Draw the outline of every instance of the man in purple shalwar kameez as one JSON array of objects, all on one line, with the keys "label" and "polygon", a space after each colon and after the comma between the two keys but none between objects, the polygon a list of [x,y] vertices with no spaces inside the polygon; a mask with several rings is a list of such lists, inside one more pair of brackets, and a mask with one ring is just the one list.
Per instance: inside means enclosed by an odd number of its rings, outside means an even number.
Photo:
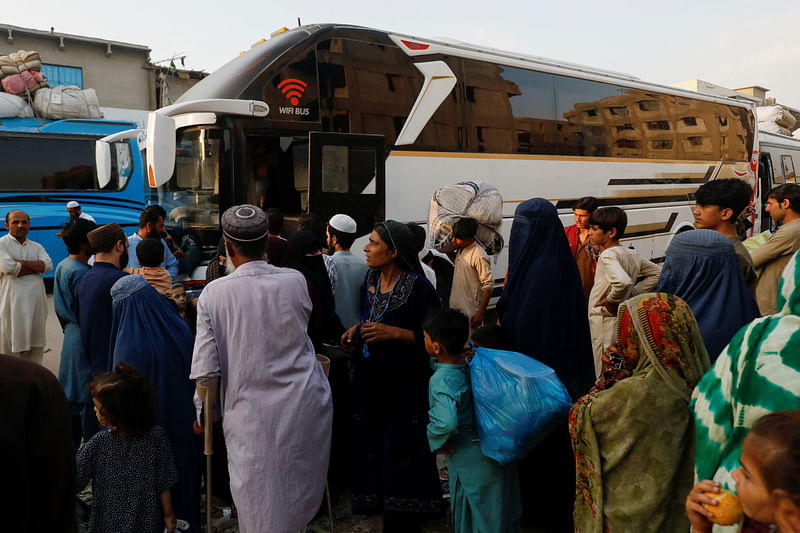
[{"label": "man in purple shalwar kameez", "polygon": [[295,533],[314,517],[321,503],[329,462],[332,414],[330,389],[306,331],[312,306],[305,279],[297,270],[276,267],[266,263],[267,219],[262,210],[250,204],[229,208],[222,217],[225,248],[236,272],[210,282],[198,300],[197,333],[193,356],[191,378],[206,384],[219,380],[224,433],[227,446],[231,491],[238,510],[240,531],[244,533]]}]

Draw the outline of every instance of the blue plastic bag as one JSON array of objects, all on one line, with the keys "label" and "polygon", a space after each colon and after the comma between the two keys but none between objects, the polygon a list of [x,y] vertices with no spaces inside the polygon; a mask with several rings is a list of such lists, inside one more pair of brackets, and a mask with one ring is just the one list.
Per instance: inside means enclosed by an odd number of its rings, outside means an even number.
[{"label": "blue plastic bag", "polygon": [[476,347],[474,356],[470,362],[470,371],[477,429],[483,454],[503,465],[523,458],[559,423],[567,423],[566,419],[572,404],[571,397],[552,369],[540,362],[521,353]]}]

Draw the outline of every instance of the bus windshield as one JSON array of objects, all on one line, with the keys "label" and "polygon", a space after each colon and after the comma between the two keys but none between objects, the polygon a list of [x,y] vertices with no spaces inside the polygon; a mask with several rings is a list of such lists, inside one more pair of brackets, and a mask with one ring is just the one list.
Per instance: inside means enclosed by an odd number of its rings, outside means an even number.
[{"label": "bus windshield", "polygon": [[174,237],[189,233],[201,244],[204,260],[214,255],[220,237],[219,224],[220,219],[219,206],[219,175],[221,162],[222,130],[210,128],[193,128],[180,131],[177,144],[175,169],[172,178],[153,192],[153,202],[162,205],[167,212],[167,225]]}]

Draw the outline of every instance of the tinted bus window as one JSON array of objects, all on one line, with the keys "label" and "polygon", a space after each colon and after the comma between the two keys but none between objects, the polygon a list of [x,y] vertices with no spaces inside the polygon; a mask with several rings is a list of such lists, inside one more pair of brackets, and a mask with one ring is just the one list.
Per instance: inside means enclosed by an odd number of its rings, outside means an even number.
[{"label": "tinted bus window", "polygon": [[521,91],[515,83],[505,79],[502,75],[507,68],[493,63],[464,60],[465,96],[465,107],[467,119],[467,143],[470,150],[491,153],[513,153],[516,145],[512,107],[510,100],[512,96],[520,95]]},{"label": "tinted bus window", "polygon": [[630,142],[623,136],[624,141],[618,143],[614,134],[620,118],[625,117],[626,113],[622,108],[622,100],[619,86],[609,84],[561,76],[555,76],[556,118],[563,123],[558,150],[559,155],[571,155],[604,157],[617,155],[620,148],[628,157],[637,155],[638,146],[636,142]]},{"label": "tinted bus window", "polygon": [[[0,136],[0,190],[98,190],[95,168],[95,152],[94,139],[71,139],[38,136]],[[124,188],[132,169],[129,147],[128,143],[118,143],[112,151],[112,180],[106,190],[116,190]]]},{"label": "tinted bus window", "polygon": [[331,39],[318,42],[319,78],[320,76],[322,127],[323,131],[350,133],[372,133],[385,135],[387,144],[393,145],[414,103],[420,82],[420,75],[407,56],[394,46],[381,45],[348,39]]},{"label": "tinted bus window", "polygon": [[[322,130],[329,132],[383,134],[387,145],[393,146],[422,88],[424,78],[410,58],[395,46],[339,38],[320,41],[317,46]],[[460,149],[456,89],[441,105],[419,136],[414,144],[403,148],[450,151]]]}]

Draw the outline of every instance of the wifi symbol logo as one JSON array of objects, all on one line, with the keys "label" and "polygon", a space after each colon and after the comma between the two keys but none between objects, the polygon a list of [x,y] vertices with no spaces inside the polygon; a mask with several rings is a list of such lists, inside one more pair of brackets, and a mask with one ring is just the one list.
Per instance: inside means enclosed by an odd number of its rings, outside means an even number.
[{"label": "wifi symbol logo", "polygon": [[278,87],[287,99],[293,106],[297,106],[300,98],[307,87],[307,83],[298,79],[291,78],[282,81],[278,85]]}]

